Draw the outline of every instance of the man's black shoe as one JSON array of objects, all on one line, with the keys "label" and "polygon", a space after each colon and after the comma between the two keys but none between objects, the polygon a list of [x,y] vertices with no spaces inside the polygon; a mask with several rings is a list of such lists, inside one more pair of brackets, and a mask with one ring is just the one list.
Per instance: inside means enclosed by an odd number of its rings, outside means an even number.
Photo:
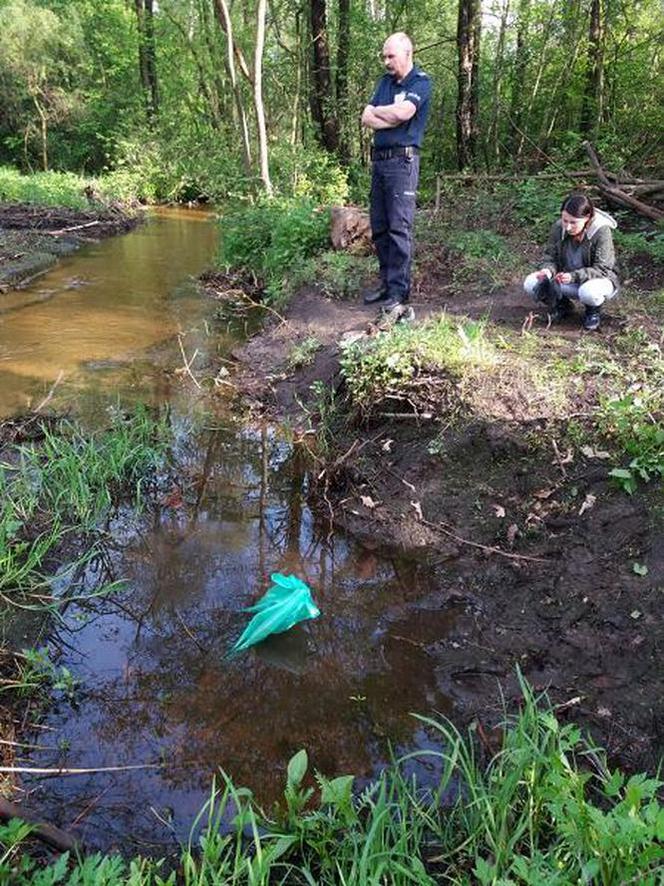
[{"label": "man's black shoe", "polygon": [[398,306],[406,304],[408,301],[408,297],[388,296],[383,300],[382,299],[380,306],[382,311],[388,312],[392,310]]},{"label": "man's black shoe", "polygon": [[375,290],[371,290],[365,293],[364,298],[364,304],[368,305],[373,304],[387,300],[387,291],[382,287]]}]

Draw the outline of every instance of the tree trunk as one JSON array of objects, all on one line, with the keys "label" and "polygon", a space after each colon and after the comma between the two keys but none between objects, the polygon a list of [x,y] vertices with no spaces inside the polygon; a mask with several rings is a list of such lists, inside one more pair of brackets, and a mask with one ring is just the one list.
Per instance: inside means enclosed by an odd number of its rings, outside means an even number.
[{"label": "tree trunk", "polygon": [[603,116],[604,86],[604,14],[602,0],[592,0],[590,12],[587,79],[584,93],[579,126],[581,132],[589,137],[598,129]]},{"label": "tree trunk", "polygon": [[337,116],[339,123],[339,156],[342,163],[349,164],[351,157],[351,153],[348,123],[348,66],[351,34],[350,25],[350,0],[338,0],[338,23],[339,27],[337,53],[336,92],[337,96]]},{"label": "tree trunk", "polygon": [[517,17],[517,26],[513,82],[512,86],[510,108],[510,116],[513,126],[512,146],[516,147],[520,142],[519,132],[522,124],[524,91],[529,55],[528,47],[529,43],[528,28],[530,16],[530,0],[520,0]]},{"label": "tree trunk", "polygon": [[337,152],[339,145],[338,122],[333,113],[334,104],[330,71],[330,59],[326,20],[326,0],[310,0],[310,15],[313,52],[311,94],[311,106],[312,116],[318,130],[318,138],[322,146],[330,152]]},{"label": "tree trunk", "polygon": [[47,128],[47,122],[46,113],[35,95],[33,95],[33,101],[37,110],[40,120],[41,149],[42,153],[42,168],[44,172],[48,171],[48,161],[47,138],[48,133]]},{"label": "tree trunk", "polygon": [[140,79],[143,91],[147,118],[151,125],[154,121],[158,113],[159,103],[159,96],[156,63],[156,52],[154,32],[153,0],[135,0],[135,8],[137,17]]},{"label": "tree trunk", "polygon": [[[227,53],[225,62],[234,97],[237,114],[237,121],[240,128],[244,168],[247,175],[251,174],[252,163],[251,148],[248,125],[241,92],[238,84],[235,63],[235,57],[236,51],[234,43],[232,24],[226,0],[215,0],[215,9],[219,23],[226,36]],[[246,63],[242,57],[241,63],[246,69]]]},{"label": "tree trunk", "polygon": [[258,0],[256,12],[256,35],[254,59],[254,99],[257,122],[259,146],[259,156],[260,174],[263,185],[268,195],[272,195],[272,187],[269,170],[267,138],[262,90],[262,61],[265,37],[265,24],[267,0]]},{"label": "tree trunk", "polygon": [[507,23],[510,9],[510,0],[504,0],[500,21],[500,26],[496,52],[495,68],[493,82],[493,109],[488,138],[488,149],[497,164],[500,159],[500,140],[499,136],[502,100],[502,93],[501,88],[503,79]]},{"label": "tree trunk", "polygon": [[481,22],[481,0],[459,0],[457,35],[458,67],[458,85],[456,119],[458,168],[462,170],[475,164],[478,130],[478,107],[479,65]]}]

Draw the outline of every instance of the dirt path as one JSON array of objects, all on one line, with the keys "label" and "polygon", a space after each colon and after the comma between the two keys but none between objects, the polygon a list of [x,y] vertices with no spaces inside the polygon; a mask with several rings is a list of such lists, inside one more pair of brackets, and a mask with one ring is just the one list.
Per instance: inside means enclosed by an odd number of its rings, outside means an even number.
[{"label": "dirt path", "polygon": [[[661,753],[664,706],[660,684],[660,654],[664,644],[664,627],[660,616],[664,571],[664,494],[655,483],[629,497],[610,480],[604,454],[578,448],[560,449],[569,418],[540,401],[518,374],[499,390],[488,386],[486,396],[496,398],[485,415],[472,412],[447,422],[442,403],[436,415],[381,418],[347,423],[334,440],[326,468],[325,506],[333,505],[335,521],[372,548],[395,548],[427,563],[437,576],[438,594],[424,603],[425,610],[463,607],[454,631],[441,640],[423,624],[413,634],[394,629],[399,642],[418,645],[434,660],[438,688],[454,701],[456,720],[493,723],[501,717],[501,691],[510,706],[519,697],[517,666],[536,688],[547,689],[566,715],[588,727],[616,761],[632,769],[656,766]],[[272,317],[267,329],[237,351],[239,385],[256,407],[304,432],[321,420],[311,385],[322,382],[343,394],[339,371],[340,344],[345,338],[376,335],[375,311],[357,304],[333,301],[308,288],[295,296],[282,320]],[[549,339],[563,360],[571,358],[582,335],[578,319],[552,331],[544,314],[532,314],[516,280],[507,288],[491,293],[446,294],[443,274],[429,290],[423,285],[414,300],[418,320],[439,312],[486,320],[494,330],[530,331],[544,346]],[[627,322],[618,302],[607,311],[597,343],[609,349]],[[292,354],[314,334],[320,345],[310,365],[294,368]],[[598,397],[592,383],[579,393],[578,408]]]}]

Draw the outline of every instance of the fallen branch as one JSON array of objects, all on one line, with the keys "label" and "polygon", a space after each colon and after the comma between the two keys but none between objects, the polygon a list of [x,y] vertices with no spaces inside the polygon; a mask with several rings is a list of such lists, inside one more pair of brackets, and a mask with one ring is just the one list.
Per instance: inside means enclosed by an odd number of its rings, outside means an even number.
[{"label": "fallen branch", "polygon": [[442,524],[432,522],[422,518],[421,522],[435,530],[440,532],[461,544],[479,549],[487,553],[494,554],[513,560],[541,563],[549,563],[547,559],[518,554],[505,551],[503,549],[493,546],[489,546],[463,538],[450,530],[446,529]]},{"label": "fallen branch", "polygon": [[100,224],[100,220],[97,220],[82,224],[68,227],[53,231],[43,231],[44,234],[54,236],[58,236],[65,233],[91,227]]},{"label": "fallen branch", "polygon": [[664,220],[664,212],[639,200],[612,184],[601,165],[594,149],[589,141],[584,141],[583,145],[589,157],[592,166],[595,171],[600,184],[600,192],[608,199],[633,209],[642,215],[655,221]]},{"label": "fallen branch", "polygon": [[80,848],[80,843],[74,836],[55,826],[40,819],[37,814],[4,799],[0,798],[0,819],[9,820],[14,818],[22,820],[34,826],[32,833],[43,842],[61,851],[73,851]]},{"label": "fallen branch", "polygon": [[61,369],[48,394],[36,408],[34,411],[35,413],[39,413],[44,406],[48,404],[53,396],[55,390],[63,378],[64,373]]},{"label": "fallen branch", "polygon": [[163,768],[164,764],[158,763],[153,764],[137,764],[117,766],[90,768],[52,768],[30,767],[0,767],[0,773],[13,774],[28,774],[54,776],[77,775],[119,772],[134,770],[155,769]]},{"label": "fallen branch", "polygon": [[184,369],[200,391],[202,387],[191,371],[191,365],[195,359],[198,353],[198,349],[195,350],[190,361],[188,360],[182,344],[182,336],[178,333],[178,341],[184,364]]}]

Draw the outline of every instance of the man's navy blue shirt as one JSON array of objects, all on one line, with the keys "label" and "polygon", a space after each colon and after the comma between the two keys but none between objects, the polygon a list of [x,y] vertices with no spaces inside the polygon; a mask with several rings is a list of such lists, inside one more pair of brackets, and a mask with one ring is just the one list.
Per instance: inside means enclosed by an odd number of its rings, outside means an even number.
[{"label": "man's navy blue shirt", "polygon": [[406,77],[399,83],[393,74],[385,74],[378,83],[370,104],[374,106],[383,106],[407,100],[416,105],[416,113],[407,121],[395,127],[374,131],[374,146],[379,149],[392,147],[421,146],[429,110],[431,83],[429,76],[419,68],[413,67]]}]

